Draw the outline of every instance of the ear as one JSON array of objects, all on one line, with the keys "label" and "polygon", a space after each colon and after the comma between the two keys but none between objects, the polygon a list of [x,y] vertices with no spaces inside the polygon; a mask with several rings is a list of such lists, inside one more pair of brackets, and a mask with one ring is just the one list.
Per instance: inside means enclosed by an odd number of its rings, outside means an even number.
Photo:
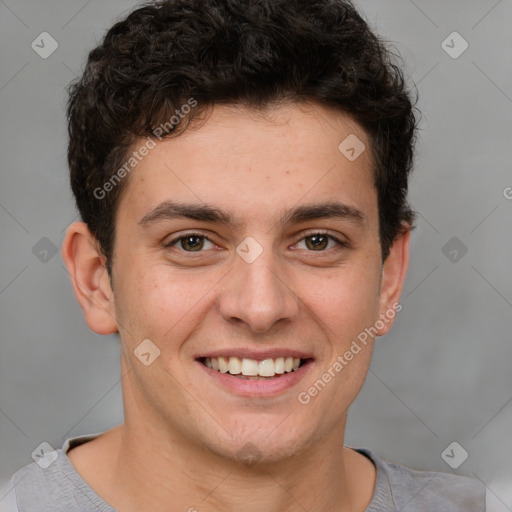
[{"label": "ear", "polygon": [[99,334],[111,334],[119,331],[115,319],[114,296],[105,264],[106,258],[101,252],[97,240],[93,237],[85,223],[81,222],[74,222],[68,229],[62,245],[61,253],[71,278],[75,295],[83,311],[87,323],[91,330]]},{"label": "ear", "polygon": [[385,320],[380,323],[385,325],[378,330],[378,337],[387,333],[393,325],[396,312],[401,310],[401,306],[399,302],[409,263],[409,249],[411,230],[408,225],[404,230],[395,240],[392,245],[388,256],[384,262],[382,271],[379,307],[380,318]]}]

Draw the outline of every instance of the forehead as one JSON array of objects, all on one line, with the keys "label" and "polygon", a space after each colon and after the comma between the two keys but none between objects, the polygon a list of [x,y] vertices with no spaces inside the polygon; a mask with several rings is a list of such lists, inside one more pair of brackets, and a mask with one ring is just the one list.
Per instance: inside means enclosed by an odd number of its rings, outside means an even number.
[{"label": "forehead", "polygon": [[[339,201],[358,210],[372,210],[376,201],[369,141],[363,129],[347,115],[315,104],[298,104],[294,103],[260,112],[240,106],[215,106],[200,123],[192,126],[178,136],[160,141],[143,157],[131,173],[122,196],[119,206],[128,216],[141,219],[149,210],[166,201],[174,201],[200,203],[232,212],[240,219],[250,217],[255,221],[283,216],[288,208],[299,204]],[[369,211],[364,214],[370,216],[375,212]],[[254,211],[260,212],[254,219]]]}]

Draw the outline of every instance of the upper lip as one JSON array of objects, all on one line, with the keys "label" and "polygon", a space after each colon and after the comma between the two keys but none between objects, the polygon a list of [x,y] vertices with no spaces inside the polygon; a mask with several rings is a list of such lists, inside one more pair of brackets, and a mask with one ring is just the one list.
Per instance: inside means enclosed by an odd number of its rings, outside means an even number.
[{"label": "upper lip", "polygon": [[237,357],[241,359],[252,359],[257,360],[274,359],[280,357],[290,357],[304,359],[310,359],[314,357],[311,354],[303,351],[286,348],[278,349],[280,348],[261,350],[257,350],[246,348],[234,348],[230,349],[225,349],[213,351],[196,356],[196,359],[222,357]]}]

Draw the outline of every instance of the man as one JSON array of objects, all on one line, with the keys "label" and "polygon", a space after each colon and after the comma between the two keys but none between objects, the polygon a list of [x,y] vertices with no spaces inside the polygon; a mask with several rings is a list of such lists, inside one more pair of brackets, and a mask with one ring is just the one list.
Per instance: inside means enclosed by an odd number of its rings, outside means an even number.
[{"label": "man", "polygon": [[69,228],[61,251],[89,327],[98,334],[120,333],[125,423],[105,433],[71,439],[43,464],[27,466],[13,476],[13,510],[24,512],[97,510],[129,512],[220,511],[485,511],[482,484],[469,478],[414,470],[382,460],[373,451],[343,446],[347,411],[360,390],[369,368],[374,339],[388,332],[395,317],[408,264],[409,239],[414,216],[407,203],[407,178],[412,165],[416,118],[400,69],[391,63],[388,52],[349,2],[326,0],[164,0],[142,6],[110,29],[101,45],[91,52],[83,77],[72,88],[68,107],[70,179],[82,220]]}]

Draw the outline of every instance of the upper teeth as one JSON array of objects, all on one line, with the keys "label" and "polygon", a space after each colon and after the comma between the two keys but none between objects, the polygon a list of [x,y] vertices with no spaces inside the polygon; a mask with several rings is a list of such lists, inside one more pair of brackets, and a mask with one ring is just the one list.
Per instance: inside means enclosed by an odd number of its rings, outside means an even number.
[{"label": "upper teeth", "polygon": [[282,374],[286,372],[290,372],[298,369],[300,365],[300,358],[286,357],[279,357],[275,359],[267,359],[260,361],[245,358],[241,359],[237,357],[214,357],[210,358],[206,357],[204,363],[206,366],[224,373],[228,372],[233,375],[240,374],[248,376],[262,376],[271,377],[277,374]]}]

